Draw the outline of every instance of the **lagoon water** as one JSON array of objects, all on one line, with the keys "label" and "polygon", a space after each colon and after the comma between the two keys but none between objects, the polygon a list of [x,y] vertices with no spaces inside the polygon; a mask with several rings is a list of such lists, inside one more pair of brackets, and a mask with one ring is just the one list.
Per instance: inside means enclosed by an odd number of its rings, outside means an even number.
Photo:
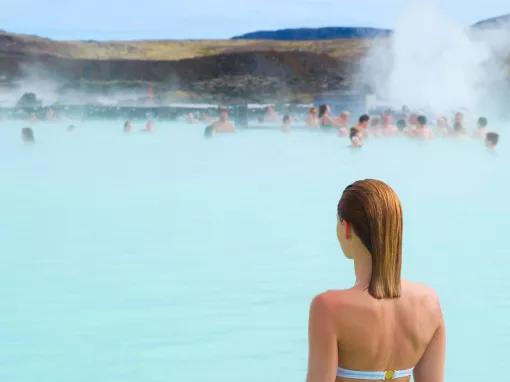
[{"label": "lagoon water", "polygon": [[358,178],[375,177],[387,181],[400,195],[405,211],[404,253],[404,277],[433,285],[439,293],[448,326],[447,381],[477,382],[505,372],[510,352],[510,250],[506,242],[509,231],[510,201],[509,146],[504,135],[496,154],[488,153],[480,142],[443,140],[424,143],[398,139],[368,141],[362,151],[347,150],[347,140],[327,134],[298,131],[286,135],[278,131],[248,131],[204,141],[201,126],[159,122],[154,134],[122,135],[122,122],[73,122],[78,128],[70,134],[64,130],[68,123],[34,124],[36,144],[28,147],[20,143],[21,122],[0,121],[0,381],[33,382],[140,382],[151,381],[274,382],[304,380],[306,370],[308,305],[312,297],[323,290],[349,287],[353,282],[352,263],[342,257],[335,235],[337,201],[344,187]]}]

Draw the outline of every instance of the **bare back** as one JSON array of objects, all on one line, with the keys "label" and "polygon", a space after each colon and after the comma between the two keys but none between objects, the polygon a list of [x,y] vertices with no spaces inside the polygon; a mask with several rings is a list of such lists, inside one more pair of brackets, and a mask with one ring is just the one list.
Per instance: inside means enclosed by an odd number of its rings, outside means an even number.
[{"label": "bare back", "polygon": [[[326,374],[314,374],[328,377],[316,379],[325,380],[334,380],[337,367],[353,370],[369,371],[402,370],[415,367],[414,376],[415,382],[442,381],[444,353],[444,325],[438,299],[432,290],[422,285],[403,281],[401,298],[378,300],[369,295],[368,291],[357,288],[341,291],[329,291],[317,296],[312,305],[310,334],[311,344],[310,351],[317,353],[309,356],[312,364],[314,357],[328,358],[319,360]],[[313,326],[321,325],[314,341]],[[351,382],[354,380],[336,377],[336,382]],[[317,343],[317,335],[324,338],[318,340],[323,342],[314,348],[312,341]],[[407,382],[410,378],[402,378],[398,381]],[[316,312],[314,320],[314,303]]]},{"label": "bare back", "polygon": [[212,125],[215,132],[218,133],[233,133],[235,132],[235,128],[233,124],[229,121],[217,121]]}]

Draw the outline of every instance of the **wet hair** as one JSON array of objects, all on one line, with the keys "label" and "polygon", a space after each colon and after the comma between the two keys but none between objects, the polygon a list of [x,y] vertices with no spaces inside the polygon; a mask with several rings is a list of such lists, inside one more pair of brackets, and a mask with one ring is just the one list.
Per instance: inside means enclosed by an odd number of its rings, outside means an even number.
[{"label": "wet hair", "polygon": [[368,179],[354,182],[345,189],[338,204],[338,217],[351,225],[354,231],[371,255],[372,263],[372,274],[368,289],[369,294],[377,299],[394,298],[400,297],[401,293],[402,236],[403,226],[402,208],[397,194],[388,185],[381,181],[372,179]]},{"label": "wet hair", "polygon": [[462,123],[457,121],[456,123],[455,121],[453,128],[454,126],[454,131],[459,132],[463,131],[463,127]]},{"label": "wet hair", "polygon": [[317,109],[315,107],[311,107],[309,110],[309,113],[312,114],[312,113],[315,114],[317,113]]},{"label": "wet hair", "polygon": [[32,128],[28,127],[25,127],[21,129],[21,134],[23,142],[28,143],[33,143],[35,142],[34,135]]},{"label": "wet hair", "polygon": [[483,117],[480,117],[478,120],[478,126],[479,128],[483,128],[487,127],[488,123],[488,122],[487,118]]},{"label": "wet hair", "polygon": [[328,107],[326,104],[321,104],[319,107],[319,116],[317,117],[321,118],[326,114]]},{"label": "wet hair", "polygon": [[213,137],[214,129],[213,125],[208,125],[204,130],[204,138],[211,138]]},{"label": "wet hair", "polygon": [[417,117],[417,121],[419,124],[423,126],[427,124],[427,120],[426,116],[422,115],[421,115]]},{"label": "wet hair", "polygon": [[365,114],[364,114],[359,117],[359,123],[364,123],[369,121],[370,119],[369,115]]},{"label": "wet hair", "polygon": [[359,133],[358,129],[354,127],[353,126],[350,130],[349,136],[352,141],[352,138],[358,135]]},{"label": "wet hair", "polygon": [[399,119],[396,124],[398,129],[400,130],[404,130],[405,129],[407,125],[405,120],[403,119]]},{"label": "wet hair", "polygon": [[285,115],[282,120],[284,124],[285,123],[290,122],[291,119],[289,115]]},{"label": "wet hair", "polygon": [[486,135],[486,141],[490,143],[495,146],[498,143],[499,139],[499,134],[492,132],[488,132]]}]

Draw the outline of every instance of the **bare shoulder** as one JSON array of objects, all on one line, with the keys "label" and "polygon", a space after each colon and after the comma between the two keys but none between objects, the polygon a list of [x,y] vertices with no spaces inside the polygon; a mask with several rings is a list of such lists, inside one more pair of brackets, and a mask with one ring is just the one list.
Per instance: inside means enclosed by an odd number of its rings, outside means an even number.
[{"label": "bare shoulder", "polygon": [[344,308],[349,306],[352,302],[353,298],[351,290],[328,290],[314,297],[311,305],[311,309],[319,309],[331,312],[336,311],[340,308]]},{"label": "bare shoulder", "polygon": [[440,313],[441,311],[439,297],[433,288],[425,284],[407,281],[403,281],[402,284],[403,293],[410,298],[417,304],[435,313]]}]

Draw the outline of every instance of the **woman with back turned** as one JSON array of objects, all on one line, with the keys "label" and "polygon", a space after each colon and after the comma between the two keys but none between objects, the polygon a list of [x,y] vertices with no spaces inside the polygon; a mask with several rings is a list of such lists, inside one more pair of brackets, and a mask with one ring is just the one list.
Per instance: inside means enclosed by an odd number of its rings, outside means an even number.
[{"label": "woman with back turned", "polygon": [[445,337],[445,327],[438,299],[433,290],[425,286],[401,280],[402,246],[402,210],[398,196],[389,186],[379,180],[364,180],[353,183],[345,189],[338,205],[337,236],[345,256],[353,260],[356,278],[355,286],[347,290],[327,291],[315,297],[311,304],[309,323],[309,349],[308,382],[342,382],[378,380],[394,380],[400,382],[409,382],[412,374],[415,382],[442,382],[444,377]]},{"label": "woman with back turned", "polygon": [[337,124],[336,120],[331,117],[331,109],[329,105],[323,104],[319,106],[319,116],[318,114],[319,122],[319,126],[323,129],[327,129],[337,127],[338,124]]}]

